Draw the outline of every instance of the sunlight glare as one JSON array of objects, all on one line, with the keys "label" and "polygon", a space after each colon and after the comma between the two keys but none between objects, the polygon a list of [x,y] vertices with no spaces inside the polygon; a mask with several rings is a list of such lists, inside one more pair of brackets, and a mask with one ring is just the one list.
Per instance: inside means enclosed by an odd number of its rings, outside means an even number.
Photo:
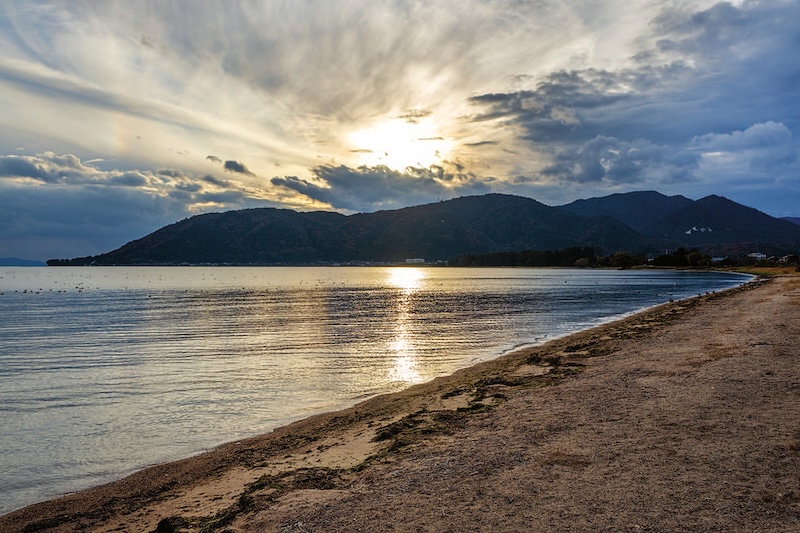
[{"label": "sunlight glare", "polygon": [[388,282],[391,286],[402,289],[409,292],[420,288],[425,275],[423,270],[416,268],[397,267],[390,270],[389,275]]},{"label": "sunlight glare", "polygon": [[404,355],[395,359],[394,364],[390,371],[389,376],[389,381],[396,381],[414,384],[422,382],[423,380],[417,369],[418,364],[414,356]]},{"label": "sunlight glare", "polygon": [[389,371],[389,380],[410,383],[418,383],[422,381],[422,377],[419,372],[419,366],[416,355],[411,345],[407,339],[407,333],[403,331],[400,336],[390,343],[390,350],[396,354],[393,365]]},{"label": "sunlight glare", "polygon": [[395,170],[403,171],[408,167],[426,168],[441,163],[448,155],[450,142],[443,137],[429,120],[414,122],[398,119],[392,119],[379,122],[369,127],[354,132],[349,136],[352,152],[358,154],[360,164],[368,166],[384,165]]}]

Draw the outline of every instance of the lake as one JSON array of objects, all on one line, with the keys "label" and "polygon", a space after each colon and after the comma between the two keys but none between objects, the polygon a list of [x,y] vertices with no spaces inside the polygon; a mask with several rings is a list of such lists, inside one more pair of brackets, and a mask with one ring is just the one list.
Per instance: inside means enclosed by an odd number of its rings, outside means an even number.
[{"label": "lake", "polygon": [[260,434],[310,414],[341,408],[377,394],[396,391],[513,350],[597,325],[663,302],[737,286],[751,277],[732,273],[643,270],[626,271],[559,269],[368,267],[63,267],[59,268],[0,268],[0,513],[118,478],[146,466],[188,456],[228,441]]}]

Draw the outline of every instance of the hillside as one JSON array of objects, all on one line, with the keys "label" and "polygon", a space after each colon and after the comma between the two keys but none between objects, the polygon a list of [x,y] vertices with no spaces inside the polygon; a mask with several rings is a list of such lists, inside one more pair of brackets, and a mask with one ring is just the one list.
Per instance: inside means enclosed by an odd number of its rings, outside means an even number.
[{"label": "hillside", "polygon": [[618,219],[636,230],[641,231],[653,225],[677,211],[692,205],[693,201],[683,196],[667,196],[654,191],[640,191],[622,194],[614,194],[604,197],[577,200],[560,208],[582,216],[608,216]]},{"label": "hillside", "polygon": [[622,251],[641,253],[660,253],[669,248],[687,247],[714,254],[745,254],[756,251],[772,254],[796,253],[800,246],[800,226],[768,215],[715,195],[694,202],[682,196],[667,197],[652,190],[577,201],[562,207],[551,207],[529,198],[499,194],[473,196],[395,210],[346,216],[335,212],[298,212],[286,209],[262,208],[200,215],[172,224],[106,254],[68,260],[50,260],[51,265],[201,264],[300,264],[350,262],[399,262],[418,257],[430,262],[445,261],[459,255],[528,250],[537,251],[584,247],[599,248],[604,255]]},{"label": "hillside", "polygon": [[774,218],[755,209],[746,207],[720,196],[713,195],[698,200],[645,229],[642,233],[646,236],[663,239],[670,247],[681,246],[711,251],[721,254],[744,254],[754,251],[760,251],[771,254],[796,253],[800,239],[800,227],[787,221]]},{"label": "hillside", "polygon": [[430,261],[446,260],[455,255],[472,252],[479,253],[518,249],[544,250],[577,246],[596,246],[611,253],[627,247],[646,248],[648,242],[626,225],[610,217],[583,217],[523,197],[495,194],[462,198],[396,210],[347,216],[329,212],[302,213],[284,209],[264,208],[199,215],[173,224],[106,254],[67,261],[60,263],[110,265],[123,264],[237,263],[242,264],[292,264],[353,261],[396,262],[416,256]]}]

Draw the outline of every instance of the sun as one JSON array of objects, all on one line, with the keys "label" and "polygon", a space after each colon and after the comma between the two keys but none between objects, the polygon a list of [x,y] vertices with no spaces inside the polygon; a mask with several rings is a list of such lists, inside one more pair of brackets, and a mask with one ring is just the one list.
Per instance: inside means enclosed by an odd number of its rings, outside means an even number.
[{"label": "sun", "polygon": [[403,171],[408,167],[428,168],[445,160],[450,150],[450,142],[440,134],[435,126],[430,120],[410,121],[399,118],[392,118],[379,121],[363,129],[357,130],[350,134],[348,139],[352,153],[357,154],[359,163],[368,166],[384,165],[395,170]]}]

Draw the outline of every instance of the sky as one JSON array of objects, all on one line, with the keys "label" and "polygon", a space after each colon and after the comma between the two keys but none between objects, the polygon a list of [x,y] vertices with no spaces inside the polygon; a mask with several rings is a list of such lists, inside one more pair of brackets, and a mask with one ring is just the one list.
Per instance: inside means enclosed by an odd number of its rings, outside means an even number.
[{"label": "sky", "polygon": [[526,196],[556,207],[578,199],[647,189],[697,199],[715,193],[774,216],[800,216],[800,60],[800,1],[493,0],[79,1],[5,0],[0,6],[0,256],[39,260],[96,255],[195,214],[259,207],[338,211],[346,214],[391,209],[492,192]]}]

